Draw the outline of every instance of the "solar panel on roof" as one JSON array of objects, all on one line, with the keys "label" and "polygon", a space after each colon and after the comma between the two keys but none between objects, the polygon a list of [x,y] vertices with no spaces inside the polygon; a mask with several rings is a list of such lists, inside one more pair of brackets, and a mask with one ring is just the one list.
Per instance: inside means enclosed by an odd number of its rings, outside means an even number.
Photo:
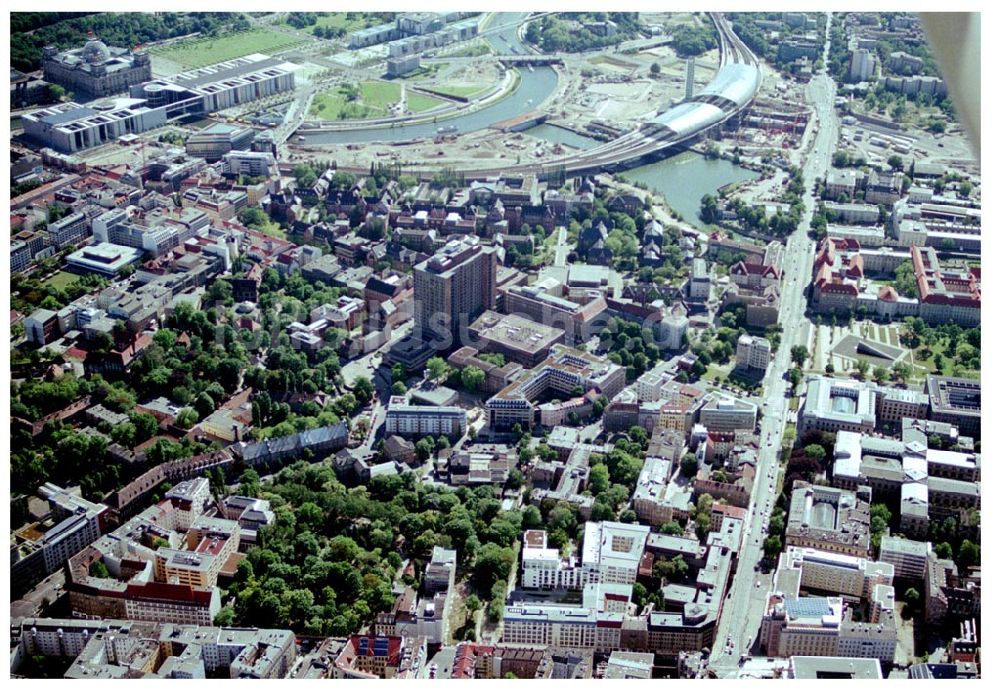
[{"label": "solar panel on roof", "polygon": [[804,617],[821,617],[825,615],[829,612],[829,605],[826,599],[821,597],[807,597],[788,600],[786,603],[786,608],[789,616],[793,618]]}]

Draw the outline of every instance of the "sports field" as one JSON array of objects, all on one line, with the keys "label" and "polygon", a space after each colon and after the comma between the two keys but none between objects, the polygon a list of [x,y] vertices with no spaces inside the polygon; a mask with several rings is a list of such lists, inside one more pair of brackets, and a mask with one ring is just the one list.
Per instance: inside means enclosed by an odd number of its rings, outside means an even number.
[{"label": "sports field", "polygon": [[152,49],[153,56],[161,56],[187,69],[197,68],[254,53],[272,53],[285,50],[305,43],[311,39],[295,37],[279,31],[263,28],[256,28],[249,31],[218,37],[192,39]]}]

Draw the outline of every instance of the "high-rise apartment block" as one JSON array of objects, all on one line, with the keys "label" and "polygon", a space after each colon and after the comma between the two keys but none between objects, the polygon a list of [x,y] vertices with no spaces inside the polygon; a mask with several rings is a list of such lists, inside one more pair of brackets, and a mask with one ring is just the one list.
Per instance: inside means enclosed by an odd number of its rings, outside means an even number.
[{"label": "high-rise apartment block", "polygon": [[468,236],[464,239],[450,241],[432,257],[415,266],[415,335],[424,340],[446,342],[450,346],[460,340],[461,334],[476,317],[485,310],[495,308],[497,255],[495,248],[481,245],[474,237]]}]

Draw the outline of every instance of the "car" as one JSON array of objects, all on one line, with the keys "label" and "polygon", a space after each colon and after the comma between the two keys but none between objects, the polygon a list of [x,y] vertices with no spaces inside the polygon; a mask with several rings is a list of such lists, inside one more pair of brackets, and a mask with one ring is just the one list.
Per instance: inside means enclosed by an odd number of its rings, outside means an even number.
[{"label": "car", "polygon": [[758,580],[756,583],[756,588],[760,588],[761,584],[762,583]]}]

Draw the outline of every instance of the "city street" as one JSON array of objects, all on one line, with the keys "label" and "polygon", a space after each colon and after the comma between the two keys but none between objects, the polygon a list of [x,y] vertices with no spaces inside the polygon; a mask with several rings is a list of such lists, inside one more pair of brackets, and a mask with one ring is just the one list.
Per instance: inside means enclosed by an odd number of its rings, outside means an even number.
[{"label": "city street", "polygon": [[[781,442],[788,408],[786,373],[790,366],[790,348],[807,340],[809,330],[806,316],[806,298],[815,246],[808,236],[809,225],[816,203],[812,193],[812,183],[817,177],[825,178],[838,138],[838,120],[834,110],[835,88],[832,80],[825,71],[816,75],[807,87],[806,94],[813,108],[816,127],[814,141],[803,168],[804,198],[805,210],[801,223],[787,241],[779,322],[785,331],[775,357],[763,381],[764,402],[760,412],[761,448],[751,499],[751,510],[744,531],[743,545],[728,599],[723,608],[709,665],[719,677],[735,676],[741,654],[747,654],[756,640],[765,608],[769,579],[756,573],[754,568],[760,559],[766,531],[776,494],[774,489],[780,465]],[[736,647],[731,654],[727,652],[726,643],[731,636]],[[829,34],[823,56],[829,55]]]}]

